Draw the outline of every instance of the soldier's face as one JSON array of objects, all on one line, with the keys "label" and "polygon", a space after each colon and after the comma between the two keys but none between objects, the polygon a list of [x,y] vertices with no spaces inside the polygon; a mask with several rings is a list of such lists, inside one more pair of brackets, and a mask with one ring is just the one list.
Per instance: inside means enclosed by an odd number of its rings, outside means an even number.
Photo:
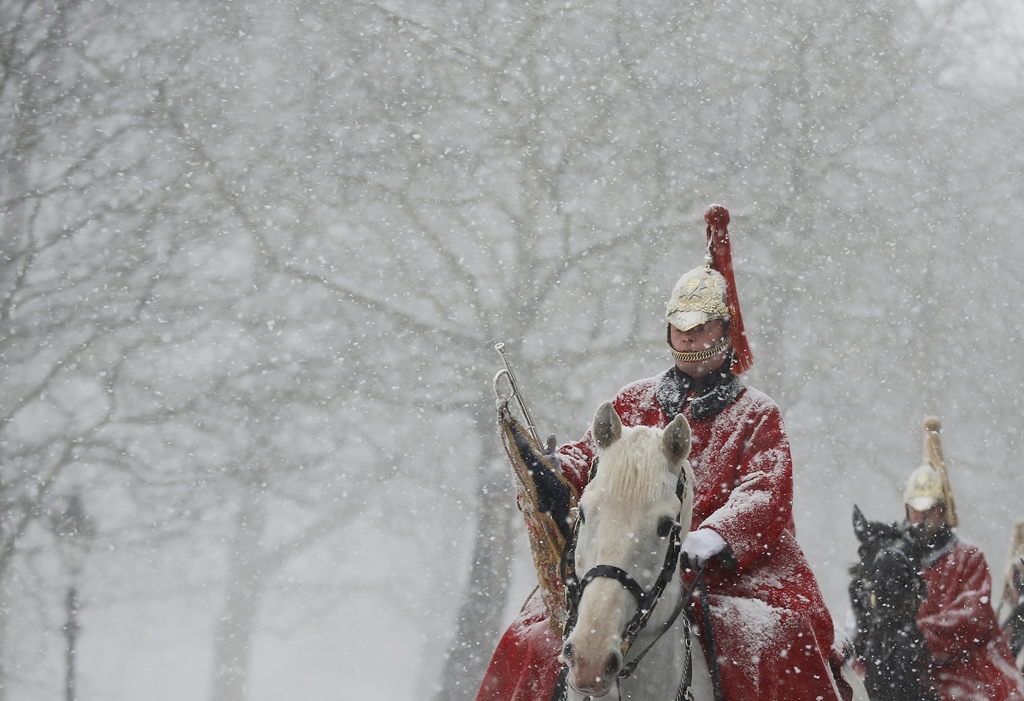
[{"label": "soldier's face", "polygon": [[[725,322],[721,319],[714,319],[682,332],[676,327],[670,325],[670,341],[673,348],[681,352],[699,352],[713,347],[723,340],[725,332]],[[728,355],[728,347],[720,353],[703,361],[687,362],[676,360],[676,365],[681,371],[690,376],[696,378],[702,377],[721,367]]]},{"label": "soldier's face", "polygon": [[945,507],[943,503],[938,503],[924,511],[920,511],[908,506],[907,509],[908,521],[913,525],[923,525],[926,534],[930,535],[938,531],[942,526],[944,522],[944,515]]}]

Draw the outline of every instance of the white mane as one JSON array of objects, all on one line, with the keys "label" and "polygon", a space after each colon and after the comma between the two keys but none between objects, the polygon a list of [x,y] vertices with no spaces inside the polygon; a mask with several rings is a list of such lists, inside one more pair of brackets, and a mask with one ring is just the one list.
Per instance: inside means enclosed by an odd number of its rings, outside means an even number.
[{"label": "white mane", "polygon": [[596,476],[587,489],[598,489],[629,504],[636,505],[648,504],[661,497],[666,486],[670,486],[666,478],[677,472],[666,472],[672,468],[663,449],[660,430],[639,426],[635,427],[623,427],[621,438],[605,449],[599,451],[599,462]]}]

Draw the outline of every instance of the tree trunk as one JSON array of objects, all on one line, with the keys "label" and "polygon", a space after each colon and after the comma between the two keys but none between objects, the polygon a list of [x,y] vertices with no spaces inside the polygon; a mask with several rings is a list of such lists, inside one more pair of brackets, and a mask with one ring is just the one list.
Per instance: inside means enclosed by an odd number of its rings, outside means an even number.
[{"label": "tree trunk", "polygon": [[502,617],[509,587],[510,565],[514,552],[512,537],[512,519],[516,513],[509,470],[503,455],[498,455],[498,440],[493,429],[493,422],[477,421],[478,431],[487,447],[477,486],[478,508],[478,522],[469,578],[457,616],[456,633],[447,654],[439,689],[433,701],[473,701],[501,631]]},{"label": "tree trunk", "polygon": [[251,645],[254,633],[256,616],[266,583],[266,569],[262,566],[263,554],[260,543],[264,534],[267,516],[265,499],[257,484],[243,485],[242,500],[236,517],[235,532],[231,542],[228,576],[223,609],[218,621],[215,640],[211,701],[245,701],[249,674]]}]

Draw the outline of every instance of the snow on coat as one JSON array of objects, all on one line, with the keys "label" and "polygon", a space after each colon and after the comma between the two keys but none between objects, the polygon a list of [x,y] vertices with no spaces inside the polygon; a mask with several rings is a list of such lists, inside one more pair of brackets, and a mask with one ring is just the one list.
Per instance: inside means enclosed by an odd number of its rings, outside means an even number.
[{"label": "snow on coat", "polygon": [[[795,538],[792,508],[793,490],[791,453],[779,408],[765,395],[754,388],[744,388],[732,379],[738,391],[726,395],[727,404],[714,414],[690,411],[696,402],[679,402],[692,430],[691,464],[696,478],[692,528],[711,528],[726,540],[728,567],[720,560],[711,564],[705,574],[725,701],[778,701],[796,699],[831,701],[843,698],[833,674],[843,660],[833,649],[835,629],[814,576]],[[498,644],[476,701],[548,701],[559,669],[560,638],[551,631],[535,593]],[[672,390],[673,370],[637,382],[623,388],[612,402],[624,425],[664,427],[672,420],[663,407]],[[582,491],[595,450],[589,431],[581,441],[559,447],[564,475]],[[702,620],[694,598],[693,620]]]},{"label": "snow on coat", "polygon": [[923,575],[927,585],[927,597],[918,610],[917,624],[925,638],[932,660],[930,668],[931,677],[943,701],[1024,701],[1024,679],[1015,664],[1005,638],[998,624],[991,601],[991,577],[984,555],[976,546],[961,541],[954,536],[949,546],[940,550],[934,562],[926,561]]}]

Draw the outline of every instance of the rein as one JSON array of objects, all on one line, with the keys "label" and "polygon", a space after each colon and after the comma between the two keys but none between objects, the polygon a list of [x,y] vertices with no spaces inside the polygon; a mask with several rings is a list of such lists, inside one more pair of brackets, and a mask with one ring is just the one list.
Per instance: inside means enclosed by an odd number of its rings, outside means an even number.
[{"label": "rein", "polygon": [[[703,582],[703,572],[707,562],[698,567],[696,577],[677,603],[671,615],[662,626],[652,642],[635,657],[623,666],[618,678],[627,678],[632,675],[641,660],[647,653],[672,627],[685,606],[698,582]],[[687,667],[685,671],[687,688],[692,678],[692,667],[690,663],[690,645],[689,634],[686,638],[686,651]],[[689,629],[689,620],[684,617],[687,629]]]}]

